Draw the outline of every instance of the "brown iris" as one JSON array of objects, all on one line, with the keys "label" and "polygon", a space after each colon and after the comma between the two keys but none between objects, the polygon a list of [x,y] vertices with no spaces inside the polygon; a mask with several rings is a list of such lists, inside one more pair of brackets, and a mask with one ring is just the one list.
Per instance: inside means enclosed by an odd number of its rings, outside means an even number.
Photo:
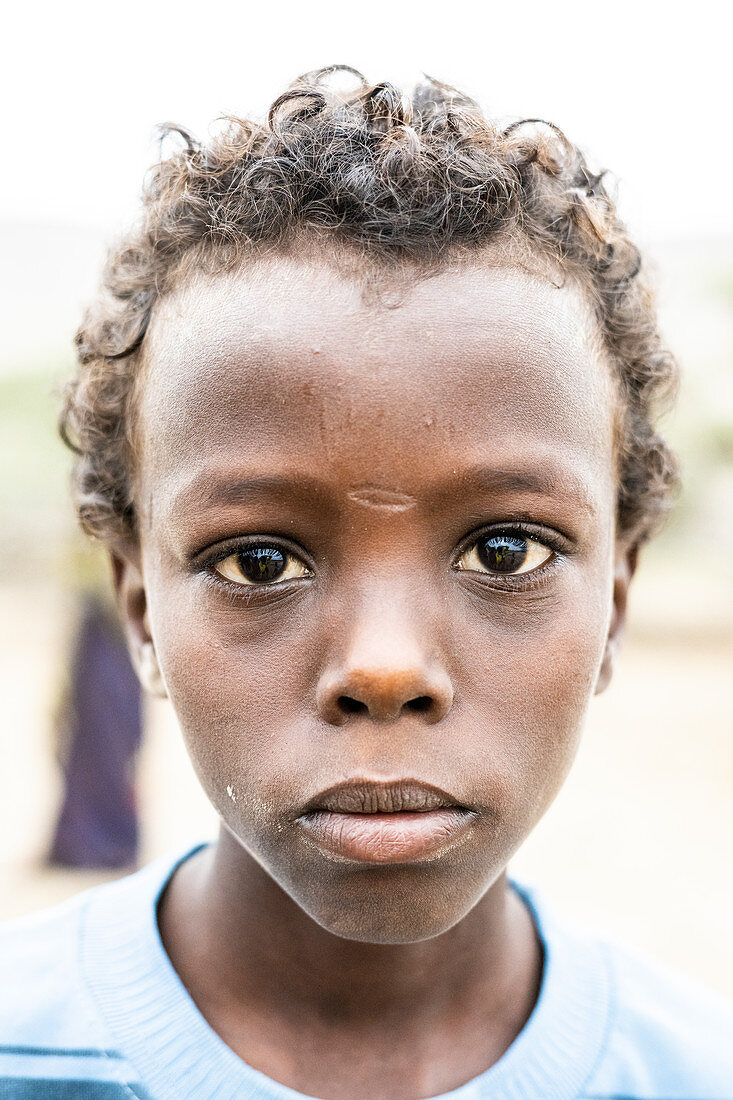
[{"label": "brown iris", "polygon": [[284,551],[276,547],[258,546],[243,549],[237,553],[237,563],[242,574],[250,582],[259,584],[270,583],[278,579],[285,570],[287,555]]},{"label": "brown iris", "polygon": [[519,536],[502,534],[479,540],[476,545],[479,559],[486,569],[498,573],[512,573],[521,568],[527,557],[528,550],[527,541]]}]

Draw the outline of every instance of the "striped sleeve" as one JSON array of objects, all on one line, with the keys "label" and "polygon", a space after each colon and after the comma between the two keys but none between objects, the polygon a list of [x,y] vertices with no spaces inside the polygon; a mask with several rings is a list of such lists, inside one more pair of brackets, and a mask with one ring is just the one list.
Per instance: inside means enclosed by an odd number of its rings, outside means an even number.
[{"label": "striped sleeve", "polygon": [[95,1048],[51,1047],[13,1044],[0,1046],[0,1100],[132,1100],[148,1100],[148,1094],[135,1079],[135,1075],[123,1057],[115,1051]]}]

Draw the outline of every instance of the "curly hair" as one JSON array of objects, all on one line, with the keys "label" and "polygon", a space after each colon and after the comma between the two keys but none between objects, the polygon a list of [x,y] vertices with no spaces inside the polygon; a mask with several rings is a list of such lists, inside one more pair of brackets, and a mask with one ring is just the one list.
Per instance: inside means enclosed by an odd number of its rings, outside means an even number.
[{"label": "curly hair", "polygon": [[[233,265],[268,249],[283,248],[304,233],[314,233],[333,250],[351,245],[372,265],[384,267],[400,262],[427,271],[496,240],[520,241],[584,287],[614,371],[619,397],[617,529],[639,543],[655,531],[677,484],[676,460],[653,424],[676,388],[676,365],[660,340],[652,294],[642,271],[640,255],[618,217],[602,174],[591,173],[582,154],[554,124],[528,118],[503,127],[487,118],[474,101],[453,88],[428,78],[408,96],[389,83],[370,85],[354,70],[339,66],[303,76],[273,103],[265,124],[234,117],[205,145],[174,124],[162,128],[183,145],[152,168],[143,193],[143,214],[138,228],[107,258],[100,294],[77,333],[78,372],[66,388],[60,423],[62,437],[75,453],[73,484],[78,519],[87,533],[106,540],[135,536],[134,461],[135,381],[153,308],[186,272]],[[337,71],[354,75],[356,90],[336,93],[329,78]]]}]

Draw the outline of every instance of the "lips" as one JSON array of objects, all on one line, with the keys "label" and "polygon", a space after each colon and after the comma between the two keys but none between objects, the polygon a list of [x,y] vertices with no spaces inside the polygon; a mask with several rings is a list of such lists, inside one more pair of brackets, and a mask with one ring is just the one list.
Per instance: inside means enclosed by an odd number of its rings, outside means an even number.
[{"label": "lips", "polygon": [[297,820],[307,842],[320,848],[324,854],[343,862],[386,864],[419,862],[435,858],[467,838],[476,815],[439,788],[413,780],[403,780],[381,783],[364,780],[354,780],[330,788],[312,799]]}]

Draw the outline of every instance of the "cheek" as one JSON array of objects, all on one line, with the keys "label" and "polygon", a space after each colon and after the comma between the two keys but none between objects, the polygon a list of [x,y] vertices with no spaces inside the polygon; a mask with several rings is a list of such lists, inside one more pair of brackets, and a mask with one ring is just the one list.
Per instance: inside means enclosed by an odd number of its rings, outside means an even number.
[{"label": "cheek", "polygon": [[[317,647],[313,622],[300,622],[297,615],[287,616],[287,625],[269,610],[226,605],[213,608],[198,586],[170,579],[165,585],[152,585],[149,596],[156,648],[167,687],[192,762],[208,797],[224,817],[232,808],[232,795],[249,787],[246,804],[253,806],[253,791],[277,790],[285,802],[293,779],[302,773],[302,756],[298,758],[299,737],[277,735],[300,727],[309,697],[313,694],[311,667]],[[270,796],[263,793],[263,802],[269,802]]]},{"label": "cheek", "polygon": [[610,614],[611,581],[598,574],[586,584],[531,597],[522,608],[508,601],[503,615],[492,614],[490,626],[482,633],[475,650],[475,664],[467,688],[467,700],[486,732],[484,752],[492,757],[483,766],[476,761],[477,771],[492,777],[491,801],[504,808],[504,817],[521,819],[525,830],[539,819],[555,797],[574,759],[587,706],[593,691],[604,648]]},{"label": "cheek", "polygon": [[[152,583],[149,594],[156,644],[165,680],[195,769],[211,802],[240,838],[257,845],[279,814],[299,800],[310,777],[343,766],[345,775],[372,759],[375,746],[323,727],[315,712],[315,691],[329,635],[315,605],[292,603],[279,608],[212,601],[197,583],[171,576]],[[597,568],[571,569],[566,580],[530,594],[478,597],[466,590],[435,635],[456,688],[455,706],[440,727],[419,731],[424,758],[419,762],[427,777],[449,788],[454,779],[479,802],[489,805],[503,851],[515,848],[550,805],[574,758],[582,722],[602,655],[610,608],[611,577],[599,554]]]}]

